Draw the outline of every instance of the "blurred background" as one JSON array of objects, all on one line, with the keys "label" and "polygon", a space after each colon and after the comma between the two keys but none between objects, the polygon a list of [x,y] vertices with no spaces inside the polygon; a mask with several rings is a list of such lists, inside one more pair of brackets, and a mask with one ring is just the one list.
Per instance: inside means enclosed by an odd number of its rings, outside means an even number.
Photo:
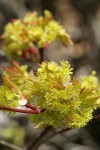
[{"label": "blurred background", "polygon": [[[69,33],[72,39],[74,44],[71,46],[66,47],[62,47],[57,41],[50,46],[49,50],[45,51],[45,60],[52,61],[56,61],[58,64],[60,60],[68,60],[74,68],[74,72],[75,76],[79,77],[83,75],[87,75],[91,73],[92,70],[96,70],[98,78],[100,78],[100,0],[0,0],[0,34],[2,35],[5,25],[14,18],[23,18],[27,11],[38,11],[41,16],[44,9],[50,10],[53,14],[54,18],[60,23],[62,24],[65,29],[67,33]],[[99,120],[89,124],[86,128],[83,128],[79,130],[72,130],[58,135],[53,138],[47,143],[42,145],[38,150],[100,150],[100,137],[99,139],[100,132],[100,122]],[[31,138],[35,136],[37,132],[34,128],[32,123],[29,121],[28,116],[19,114],[10,118],[4,114],[0,112],[0,138],[22,146],[28,142]],[[8,61],[4,56],[3,58],[2,42],[0,42],[0,77],[2,73],[3,67],[9,65]],[[7,149],[0,145],[0,150],[5,150]],[[96,114],[100,113],[98,109],[95,113]]]}]

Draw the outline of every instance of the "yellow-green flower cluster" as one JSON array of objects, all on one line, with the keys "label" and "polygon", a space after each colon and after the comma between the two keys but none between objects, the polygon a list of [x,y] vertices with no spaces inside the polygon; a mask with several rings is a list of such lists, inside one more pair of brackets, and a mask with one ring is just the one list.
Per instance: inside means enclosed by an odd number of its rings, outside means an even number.
[{"label": "yellow-green flower cluster", "polygon": [[47,48],[49,44],[50,44],[59,38],[63,45],[66,45],[71,42],[70,37],[59,23],[54,20],[52,15],[48,10],[44,11],[44,16],[38,16],[40,15],[36,12],[31,12],[27,13],[23,19],[24,20],[17,19],[12,22],[8,23],[5,27],[5,30],[3,36],[4,42],[4,46],[5,54],[10,56],[13,57],[18,56],[22,56],[23,52],[23,50],[27,50],[26,51],[31,47],[34,47],[35,44],[38,48]]},{"label": "yellow-green flower cluster", "polygon": [[[93,116],[92,117],[93,110],[100,106],[100,90],[98,80],[94,73],[91,74],[93,75],[82,77],[80,81],[79,81],[71,75],[73,74],[72,69],[67,61],[62,61],[59,66],[57,63],[53,62],[46,62],[42,63],[38,70],[36,75],[32,72],[27,73],[27,68],[24,66],[20,66],[14,62],[14,66],[11,68],[6,68],[3,77],[4,81],[4,85],[0,88],[0,93],[4,93],[2,94],[4,95],[0,94],[0,103],[7,105],[11,104],[11,106],[15,105],[8,99],[14,99],[12,100],[17,102],[16,103],[20,100],[15,98],[15,96],[19,94],[19,91],[27,98],[28,102],[34,105],[43,109],[45,111],[41,113],[36,115],[31,115],[31,118],[36,125],[40,125],[40,127],[51,125],[56,128],[62,127],[79,128],[84,126],[91,120]],[[3,88],[7,88],[13,94],[8,93],[8,98],[5,92],[2,92]],[[5,100],[5,103],[2,102],[2,99]]]}]

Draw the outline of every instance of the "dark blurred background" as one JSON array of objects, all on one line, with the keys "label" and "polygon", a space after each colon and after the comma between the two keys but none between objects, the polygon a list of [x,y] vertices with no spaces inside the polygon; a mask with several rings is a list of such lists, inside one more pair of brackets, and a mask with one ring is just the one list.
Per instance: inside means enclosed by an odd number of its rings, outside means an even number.
[{"label": "dark blurred background", "polygon": [[[67,33],[69,33],[73,41],[73,45],[66,48],[61,46],[58,42],[53,43],[49,49],[49,50],[45,51],[45,59],[49,61],[54,61],[58,62],[63,59],[69,61],[74,68],[74,74],[78,77],[82,75],[86,75],[90,74],[92,70],[96,70],[98,78],[100,78],[100,0],[0,0],[0,34],[2,34],[4,30],[4,26],[13,18],[23,18],[26,12],[31,11],[38,11],[41,16],[43,14],[43,10],[48,9],[53,13],[55,19],[62,24],[65,29]],[[51,139],[49,142],[41,146],[38,150],[96,150],[100,150],[100,121],[98,120],[90,124],[85,128],[78,130],[74,130],[60,134]],[[23,145],[29,141],[29,139],[33,137],[36,133],[33,126],[29,121],[28,117],[23,115],[19,115],[10,118],[4,114],[0,113],[0,139],[4,139],[19,145]],[[0,48],[0,76],[2,73],[3,67],[9,65],[9,62],[3,57],[2,42]],[[1,150],[7,150],[2,146],[0,149]],[[100,113],[99,110],[94,113],[96,114]]]}]

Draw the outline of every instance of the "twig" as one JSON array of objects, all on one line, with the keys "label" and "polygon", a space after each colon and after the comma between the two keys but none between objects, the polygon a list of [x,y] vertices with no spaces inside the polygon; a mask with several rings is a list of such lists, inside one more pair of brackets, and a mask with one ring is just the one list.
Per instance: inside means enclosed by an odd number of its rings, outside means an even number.
[{"label": "twig", "polygon": [[24,149],[20,147],[15,145],[3,140],[0,140],[0,145],[2,145],[9,148],[13,150],[22,150]]},{"label": "twig", "polygon": [[5,106],[0,106],[0,110],[5,110],[10,111],[23,113],[32,114],[38,114],[42,112],[38,110],[26,110],[14,108],[10,108]]},{"label": "twig", "polygon": [[38,147],[49,140],[50,139],[57,134],[70,130],[72,130],[70,128],[62,129],[58,130],[58,131],[51,126],[49,126],[45,128],[40,134],[40,136],[39,134],[37,138],[32,140],[30,144],[29,142],[29,144],[25,150],[37,150]]},{"label": "twig", "polygon": [[56,134],[58,134],[71,130],[71,128],[64,128],[66,129],[61,129],[56,132]]},{"label": "twig", "polygon": [[39,108],[30,104],[31,103],[27,103],[25,106],[28,108],[29,108],[38,112],[39,113],[46,111],[44,110],[46,109]]},{"label": "twig", "polygon": [[28,147],[24,149],[27,150],[37,150],[38,147],[42,144],[46,142],[52,137],[56,134],[56,130],[51,126],[49,126],[45,128],[40,134],[39,136],[38,134],[38,137],[30,142],[28,146],[26,146]]},{"label": "twig", "polygon": [[28,109],[29,108],[33,110],[36,110],[37,108],[37,107],[32,105],[28,103],[25,105]]},{"label": "twig", "polygon": [[44,59],[44,48],[39,48],[40,58],[40,63],[42,63]]}]

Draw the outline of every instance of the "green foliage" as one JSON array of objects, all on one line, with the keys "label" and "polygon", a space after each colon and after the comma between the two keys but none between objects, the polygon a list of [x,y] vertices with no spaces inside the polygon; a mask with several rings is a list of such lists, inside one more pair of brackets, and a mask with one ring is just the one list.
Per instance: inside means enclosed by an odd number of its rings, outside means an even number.
[{"label": "green foliage", "polygon": [[19,98],[17,96],[15,91],[10,89],[9,87],[5,85],[6,86],[1,86],[0,89],[0,105],[4,106],[7,105],[8,107],[12,107],[16,108],[18,105],[18,100]]},{"label": "green foliage", "polygon": [[13,67],[9,68],[11,67],[6,68],[3,76],[4,84],[0,89],[0,103],[3,105],[8,106],[15,107],[19,106],[19,102],[21,99],[21,95],[24,95],[27,99],[29,103],[36,106],[44,109],[45,111],[39,114],[35,115],[30,115],[34,123],[39,126],[42,127],[49,125],[56,127],[54,128],[63,127],[79,128],[85,126],[92,118],[92,114],[93,110],[100,106],[100,90],[98,80],[94,73],[91,74],[93,75],[82,77],[80,81],[79,81],[71,75],[73,74],[72,69],[67,61],[61,61],[60,66],[54,62],[46,62],[42,63],[37,71],[37,72],[36,76],[33,72],[34,71],[27,72],[27,67],[25,66],[20,66],[15,62],[13,62]]},{"label": "green foliage", "polygon": [[[4,46],[5,54],[11,57],[15,58],[19,56],[27,55],[27,58],[30,58],[32,54],[36,56],[38,53],[36,47],[36,46],[39,48],[47,48],[50,44],[58,39],[62,42],[63,45],[68,45],[66,44],[71,43],[70,36],[68,35],[60,24],[54,20],[52,15],[48,10],[44,11],[44,16],[38,16],[40,15],[36,12],[30,13],[32,12],[27,13],[25,17],[21,20],[17,19],[12,22],[8,23],[5,28],[5,30],[3,36],[4,42]],[[31,47],[31,51],[30,49]]]}]

